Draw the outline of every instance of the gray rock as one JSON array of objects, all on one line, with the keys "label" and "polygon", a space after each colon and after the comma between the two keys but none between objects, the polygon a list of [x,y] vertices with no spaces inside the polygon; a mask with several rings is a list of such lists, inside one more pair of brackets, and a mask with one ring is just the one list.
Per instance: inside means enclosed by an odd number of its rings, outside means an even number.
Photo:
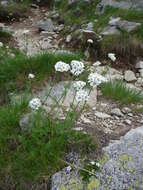
[{"label": "gray rock", "polygon": [[68,43],[72,40],[72,36],[69,34],[66,38],[66,42]]},{"label": "gray rock", "polygon": [[131,109],[127,107],[123,107],[122,112],[126,114],[131,113],[133,111]]},{"label": "gray rock", "polygon": [[114,115],[119,117],[123,117],[124,116],[120,109],[119,108],[115,108],[111,110],[111,115]]},{"label": "gray rock", "polygon": [[143,69],[143,61],[139,61],[138,63],[137,61],[135,68],[139,69]]},{"label": "gray rock", "polygon": [[[70,107],[71,103],[73,103],[74,98],[75,94],[75,91],[73,87],[74,82],[67,81],[65,82],[62,81],[53,86],[52,88],[52,90],[50,85],[47,85],[46,89],[39,93],[39,96],[45,101],[45,105],[49,106],[54,104],[57,105],[57,100],[59,103],[59,104],[65,107]],[[90,107],[95,107],[97,100],[97,89],[95,88],[96,89],[92,90],[89,96],[87,103]],[[63,93],[67,92],[66,93],[66,95],[64,98]],[[78,104],[75,102],[74,100],[74,104]],[[50,91],[50,95],[49,93]]]},{"label": "gray rock", "polygon": [[129,132],[123,137],[119,140],[112,143],[104,149],[106,157],[106,160],[103,165],[100,172],[97,173],[97,177],[100,183],[99,189],[98,187],[97,190],[104,190],[106,186],[106,188],[112,190],[117,190],[115,189],[121,190],[130,188],[135,190],[140,189],[137,187],[142,187],[143,183],[142,179],[143,165],[142,166],[143,158],[143,127],[139,127],[139,128],[134,129]]},{"label": "gray rock", "polygon": [[132,82],[137,80],[137,79],[134,72],[130,70],[126,70],[128,71],[125,71],[124,78],[127,82]]},{"label": "gray rock", "polygon": [[125,122],[125,124],[131,125],[132,121],[128,119],[126,119]]},{"label": "gray rock", "polygon": [[130,32],[137,29],[140,25],[141,27],[141,23],[131,22],[125,20],[121,20],[117,22],[117,27],[122,30],[125,30],[126,32]]},{"label": "gray rock", "polygon": [[69,170],[65,168],[61,171],[55,174],[52,178],[51,190],[59,190],[64,189],[71,190],[80,189],[78,190],[90,189],[95,190],[93,189],[102,190],[108,189],[113,190],[125,190],[129,189],[138,190],[142,190],[143,184],[142,176],[143,170],[143,127],[138,127],[140,128],[133,129],[124,136],[119,139],[121,140],[114,141],[104,148],[104,155],[100,165],[100,171],[96,171],[96,178],[92,177],[87,185],[88,187],[84,186],[83,182],[78,174],[78,170]]},{"label": "gray rock", "polygon": [[120,31],[114,26],[109,26],[105,27],[103,31],[100,33],[105,36],[110,35],[120,35]]},{"label": "gray rock", "polygon": [[95,114],[96,117],[102,119],[107,119],[111,117],[111,116],[105,113],[96,111]]},{"label": "gray rock", "polygon": [[90,22],[86,25],[85,29],[87,30],[94,31],[94,24],[91,22]]},{"label": "gray rock", "polygon": [[[79,0],[68,0],[68,6],[71,7],[74,5],[75,5],[79,2],[81,1]],[[82,0],[82,2],[87,4],[87,5],[91,3],[93,1],[91,0]]]},{"label": "gray rock", "polygon": [[53,32],[54,31],[54,27],[53,23],[51,19],[48,19],[45,21],[37,23],[37,26],[41,32],[42,31]]},{"label": "gray rock", "polygon": [[143,69],[141,69],[139,71],[140,73],[140,77],[143,77]]},{"label": "gray rock", "polygon": [[117,26],[117,24],[120,20],[122,18],[118,17],[117,18],[111,17],[109,23],[110,26]]},{"label": "gray rock", "polygon": [[103,13],[104,12],[104,8],[107,6],[110,6],[123,9],[129,9],[133,8],[131,9],[142,10],[143,8],[143,1],[141,0],[118,0],[120,1],[114,0],[100,0],[100,4],[99,2],[98,7],[100,7],[99,11]]}]

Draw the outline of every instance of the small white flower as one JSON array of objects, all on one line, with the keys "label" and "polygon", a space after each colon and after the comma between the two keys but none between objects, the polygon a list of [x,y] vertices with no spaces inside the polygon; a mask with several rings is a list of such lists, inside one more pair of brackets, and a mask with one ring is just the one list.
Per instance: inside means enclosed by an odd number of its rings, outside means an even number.
[{"label": "small white flower", "polygon": [[93,40],[92,39],[88,39],[87,42],[93,44]]},{"label": "small white flower", "polygon": [[29,73],[28,78],[29,79],[34,79],[35,77],[35,75],[31,73]]},{"label": "small white flower", "polygon": [[90,163],[91,165],[95,165],[96,164],[95,161],[91,161]]},{"label": "small white flower", "polygon": [[70,70],[70,65],[65,63],[65,62],[60,61],[56,63],[55,66],[55,70],[59,72],[66,72]]},{"label": "small white flower", "polygon": [[29,103],[29,107],[34,110],[38,110],[41,106],[41,102],[39,98],[33,98]]},{"label": "small white flower", "polygon": [[110,58],[114,63],[116,61],[116,57],[114,53],[108,53],[108,58]]},{"label": "small white flower", "polygon": [[87,91],[85,90],[80,90],[76,92],[76,94],[75,98],[76,102],[84,102],[88,100],[89,96]]},{"label": "small white flower", "polygon": [[76,91],[83,89],[86,85],[86,82],[82,81],[75,81],[73,85],[73,87],[74,87]]},{"label": "small white flower", "polygon": [[1,41],[0,44],[0,48],[3,47],[3,43]]},{"label": "small white flower", "polygon": [[79,74],[83,73],[84,69],[84,64],[83,63],[79,61],[73,60],[71,63],[71,73],[76,76],[81,75]]},{"label": "small white flower", "polygon": [[97,73],[91,73],[88,77],[88,83],[89,83],[91,87],[95,87],[99,85],[104,82],[107,82],[107,79],[101,75]]},{"label": "small white flower", "polygon": [[96,165],[98,167],[100,167],[100,163],[97,162]]}]

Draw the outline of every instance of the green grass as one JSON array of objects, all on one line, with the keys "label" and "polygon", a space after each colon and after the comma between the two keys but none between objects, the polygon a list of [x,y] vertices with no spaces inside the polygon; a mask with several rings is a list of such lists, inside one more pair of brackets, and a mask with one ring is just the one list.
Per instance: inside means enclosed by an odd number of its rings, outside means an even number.
[{"label": "green grass", "polygon": [[81,0],[76,3],[70,8],[68,6],[67,0],[64,0],[62,1],[56,4],[58,5],[56,6],[59,11],[61,16],[64,20],[66,24],[71,24],[69,25],[76,24],[80,24],[86,21],[90,21],[95,19],[95,12],[96,6],[98,1],[96,0],[90,5],[87,6],[87,3],[86,3]]},{"label": "green grass", "polygon": [[18,18],[22,17],[26,16],[26,12],[27,12],[30,6],[30,2],[29,0],[25,0],[21,2],[19,2],[15,0],[16,1],[10,2],[9,1],[7,6],[4,6],[0,4],[0,21],[9,21],[14,18],[16,19],[20,19]]},{"label": "green grass", "polygon": [[8,38],[8,41],[12,36],[9,32],[5,31],[0,31],[0,39],[1,39],[5,38],[4,39]]},{"label": "green grass", "polygon": [[[68,113],[68,117],[63,121],[57,119],[53,119],[45,115],[42,109],[32,114],[30,118],[30,122],[26,126],[27,130],[21,131],[19,124],[20,119],[27,110],[27,106],[28,102],[25,100],[15,104],[10,104],[0,108],[0,173],[0,185],[5,189],[11,189],[12,185],[22,190],[22,184],[27,184],[30,190],[30,185],[40,183],[41,179],[49,180],[52,174],[63,167],[63,161],[67,153],[71,151],[78,151],[78,153],[86,154],[92,151],[96,148],[92,137],[86,134],[72,130],[72,128],[75,124],[75,112]],[[6,183],[7,178],[10,180]]]},{"label": "green grass", "polygon": [[126,87],[126,86],[123,82],[116,80],[118,81],[114,80],[116,81],[110,81],[101,85],[101,91],[103,95],[104,96],[110,99],[112,99],[116,101],[117,101],[122,104],[139,103],[143,103],[143,94],[141,92],[134,89],[133,89]]},{"label": "green grass", "polygon": [[[61,53],[47,52],[36,55],[34,55],[30,57],[28,57],[24,54],[17,51],[11,51],[15,53],[15,57],[13,58],[9,56],[9,50],[3,49],[4,48],[0,49],[1,53],[0,58],[0,87],[1,91],[6,92],[4,91],[10,92],[14,90],[22,88],[22,89],[26,87],[27,84],[29,84],[28,78],[28,74],[31,73],[35,74],[36,77],[35,82],[42,80],[46,77],[48,78],[52,77],[53,79],[55,75],[55,71],[54,66],[57,61],[63,61],[67,63],[69,63],[74,59],[78,60],[82,57],[78,54],[72,53],[67,53],[65,52]],[[59,78],[58,75],[56,77],[58,81],[61,77],[63,77],[63,73],[61,76],[59,72]]]}]

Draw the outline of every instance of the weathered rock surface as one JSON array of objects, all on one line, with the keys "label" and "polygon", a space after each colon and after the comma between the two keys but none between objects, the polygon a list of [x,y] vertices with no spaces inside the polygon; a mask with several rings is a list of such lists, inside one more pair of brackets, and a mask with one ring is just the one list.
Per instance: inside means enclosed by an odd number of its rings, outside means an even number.
[{"label": "weathered rock surface", "polygon": [[105,189],[106,186],[108,190],[109,189],[112,190],[119,189],[117,190],[130,189],[134,189],[139,190],[143,189],[143,183],[142,179],[143,165],[142,166],[143,158],[143,127],[138,127],[140,128],[134,129],[129,132],[123,137],[118,141],[114,142],[104,149],[106,153],[106,161],[101,169],[101,172],[97,174],[98,178],[100,182],[100,187],[96,189],[100,190]]},{"label": "weathered rock surface", "polygon": [[[52,87],[52,89],[51,90],[51,86],[47,85],[47,86],[46,90],[45,90],[38,95],[43,97],[40,98],[45,100],[45,104],[48,106],[53,105],[51,104],[56,104],[57,106],[57,100],[62,106],[69,107],[70,107],[71,103],[73,103],[73,102],[75,95],[75,91],[73,87],[74,82],[70,82],[68,81],[64,82],[62,81]],[[97,92],[96,88],[93,90],[92,90],[89,96],[87,103],[90,107],[94,107],[96,105],[97,99]],[[62,95],[66,92],[66,96],[65,97]],[[48,95],[46,96],[47,93],[51,94],[48,96]],[[78,104],[75,102],[74,100],[74,104]],[[61,98],[62,96],[63,96],[63,98]],[[50,93],[48,92],[50,91]]]},{"label": "weathered rock surface", "polygon": [[130,70],[126,70],[128,71],[125,71],[125,73],[124,77],[127,82],[129,82],[136,81],[136,77],[134,72]]},{"label": "weathered rock surface", "polygon": [[37,23],[37,26],[41,32],[42,31],[53,32],[54,31],[54,27],[53,23],[51,19],[48,19],[45,21]]},{"label": "weathered rock surface", "polygon": [[120,140],[112,142],[108,146],[104,148],[105,153],[103,158],[100,164],[100,171],[96,173],[97,178],[91,177],[86,187],[85,187],[77,170],[67,172],[67,168],[66,168],[60,172],[56,173],[52,178],[51,190],[73,190],[77,189],[82,190],[86,189],[89,190],[95,190],[93,189],[102,190],[108,189],[113,190],[128,190],[126,189],[143,190],[143,182],[142,178],[143,168],[142,161],[143,163],[143,127],[138,127],[140,128],[133,129],[124,136]]},{"label": "weathered rock surface", "polygon": [[101,11],[105,8],[103,7],[110,6],[124,9],[130,9],[130,8],[139,10],[143,9],[143,1],[141,0],[118,0],[120,1],[114,0],[101,0],[98,6],[102,7],[100,9]]}]

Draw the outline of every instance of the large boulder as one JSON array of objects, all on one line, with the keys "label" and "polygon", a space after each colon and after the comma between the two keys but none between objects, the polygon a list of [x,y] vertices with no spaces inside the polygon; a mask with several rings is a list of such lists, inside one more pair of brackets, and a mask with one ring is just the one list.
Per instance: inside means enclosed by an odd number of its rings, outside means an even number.
[{"label": "large boulder", "polygon": [[103,11],[106,6],[110,6],[118,8],[126,9],[130,9],[133,8],[131,9],[142,10],[143,8],[143,0],[118,0],[120,1],[114,0],[100,0],[99,5],[98,3],[98,7],[97,7],[99,12],[103,12]]}]

